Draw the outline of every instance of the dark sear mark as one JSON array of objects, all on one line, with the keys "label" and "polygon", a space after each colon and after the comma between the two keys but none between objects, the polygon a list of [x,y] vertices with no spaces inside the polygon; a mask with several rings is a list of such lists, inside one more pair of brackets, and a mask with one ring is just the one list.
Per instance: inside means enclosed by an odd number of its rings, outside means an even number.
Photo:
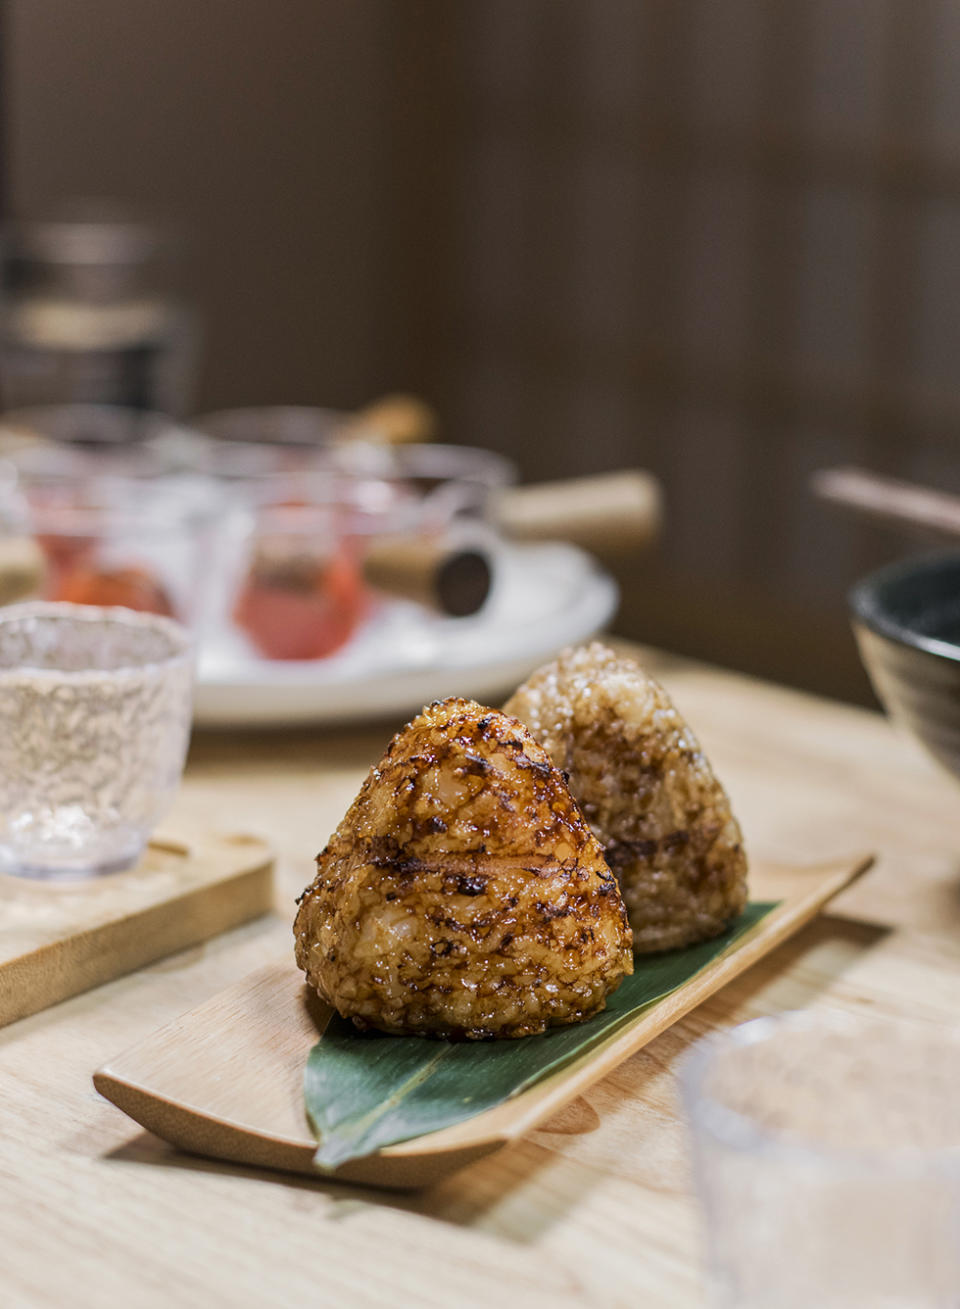
[{"label": "dark sear mark", "polygon": [[462,894],[469,896],[476,896],[482,894],[486,889],[488,877],[480,875],[471,875],[457,877],[457,890]]},{"label": "dark sear mark", "polygon": [[574,911],[574,907],[569,904],[563,906],[549,905],[539,901],[535,903],[535,907],[545,922],[570,916]]},{"label": "dark sear mark", "polygon": [[604,852],[607,863],[614,869],[621,869],[638,859],[650,859],[655,855],[658,849],[658,842],[654,840],[640,840],[638,841],[614,841],[607,846]]},{"label": "dark sear mark", "polygon": [[686,847],[690,841],[690,833],[686,830],[678,830],[664,837],[661,843],[663,850],[670,852],[676,852]]}]

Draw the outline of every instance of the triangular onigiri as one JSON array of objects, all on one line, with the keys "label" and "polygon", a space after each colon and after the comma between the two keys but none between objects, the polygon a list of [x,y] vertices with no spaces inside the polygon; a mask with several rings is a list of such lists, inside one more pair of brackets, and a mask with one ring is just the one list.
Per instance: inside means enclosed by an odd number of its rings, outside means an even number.
[{"label": "triangular onigiri", "polygon": [[606,860],[619,877],[638,951],[653,951],[685,945],[717,935],[742,911],[746,901],[746,860],[741,833],[727,796],[695,738],[663,689],[633,660],[597,643],[563,652],[556,660],[535,672],[507,703],[505,711],[524,721],[568,778],[569,787],[603,846]]},{"label": "triangular onigiri", "polygon": [[303,895],[295,926],[297,961],[321,996],[360,1025],[391,1031],[474,1037],[526,1035],[592,1015],[632,966],[630,934],[619,889],[594,836],[549,756],[520,722],[470,701],[456,698],[432,704],[393,739],[318,860],[318,877]]}]

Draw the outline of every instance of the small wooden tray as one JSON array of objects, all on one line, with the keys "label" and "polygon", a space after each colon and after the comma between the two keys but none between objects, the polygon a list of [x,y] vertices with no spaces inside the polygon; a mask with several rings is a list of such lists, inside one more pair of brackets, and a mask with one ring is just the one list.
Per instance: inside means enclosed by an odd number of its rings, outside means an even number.
[{"label": "small wooden tray", "polygon": [[272,909],[273,852],[265,842],[250,836],[206,836],[188,841],[158,837],[150,841],[139,863],[133,869],[80,881],[44,881],[0,875],[0,1027],[213,936]]},{"label": "small wooden tray", "polygon": [[[302,1084],[306,1059],[332,1012],[305,988],[302,975],[291,962],[262,968],[117,1058],[93,1076],[99,1092],[150,1131],[189,1152],[243,1163],[317,1175],[311,1163],[316,1144],[305,1117]],[[399,1189],[424,1187],[532,1129],[812,919],[828,901],[869,868],[873,857],[865,856],[805,869],[759,864],[751,870],[751,893],[755,899],[781,901],[760,923],[677,991],[638,1014],[600,1046],[515,1098],[468,1121],[344,1165],[335,1175],[343,1180]]]}]

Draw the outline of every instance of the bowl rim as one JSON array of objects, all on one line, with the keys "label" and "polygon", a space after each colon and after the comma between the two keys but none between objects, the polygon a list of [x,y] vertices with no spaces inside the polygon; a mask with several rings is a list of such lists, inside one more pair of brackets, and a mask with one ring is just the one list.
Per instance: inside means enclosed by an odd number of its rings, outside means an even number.
[{"label": "bowl rim", "polygon": [[848,592],[848,603],[854,619],[873,633],[894,643],[952,663],[960,663],[960,645],[916,632],[890,616],[878,603],[878,592],[883,586],[901,581],[913,574],[919,574],[930,569],[952,564],[960,571],[960,550],[930,552],[898,560],[872,572],[854,584]]}]

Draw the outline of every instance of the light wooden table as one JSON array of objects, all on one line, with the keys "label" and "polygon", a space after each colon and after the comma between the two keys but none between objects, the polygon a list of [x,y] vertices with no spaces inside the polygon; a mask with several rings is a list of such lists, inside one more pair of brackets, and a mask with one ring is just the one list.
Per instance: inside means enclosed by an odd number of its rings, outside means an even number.
[{"label": "light wooden table", "polygon": [[728,786],[754,851],[799,862],[872,847],[879,866],[824,917],[525,1140],[421,1195],[393,1196],[221,1165],[180,1155],[143,1132],[93,1091],[89,1074],[103,1061],[264,962],[289,954],[294,897],[310,878],[312,862],[395,724],[349,732],[198,736],[171,829],[178,825],[250,830],[271,837],[278,850],[278,914],[0,1031],[0,1306],[250,1306],[694,1305],[700,1303],[696,1217],[675,1097],[673,1065],[693,1039],[710,1027],[796,1006],[861,1007],[948,1022],[960,1011],[960,791],[875,715],[647,652],[647,662],[673,692]]}]

